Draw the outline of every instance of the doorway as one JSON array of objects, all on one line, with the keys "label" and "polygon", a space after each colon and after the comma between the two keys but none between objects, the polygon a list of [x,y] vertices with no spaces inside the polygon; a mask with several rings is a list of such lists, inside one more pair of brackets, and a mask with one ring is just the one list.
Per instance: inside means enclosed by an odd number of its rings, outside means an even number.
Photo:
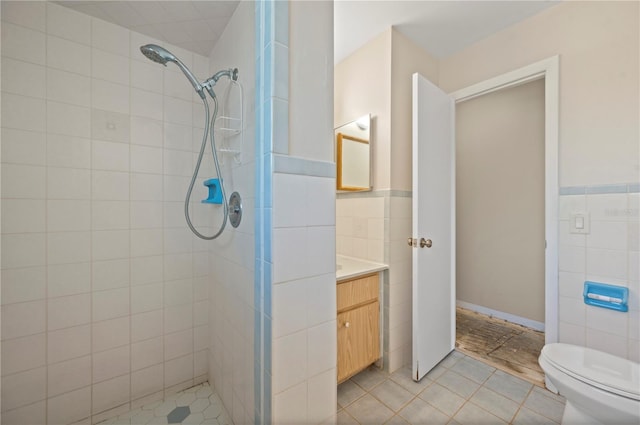
[{"label": "doorway", "polygon": [[466,354],[479,357],[506,370],[542,384],[543,374],[536,361],[544,344],[544,195],[544,78],[493,92],[456,105],[456,251],[457,266],[456,275],[457,311],[456,347]]},{"label": "doorway", "polygon": [[457,101],[456,116],[456,204],[457,288],[456,347],[464,352],[542,386],[543,375],[537,363],[539,352],[545,342],[557,342],[557,58],[552,58],[452,94]]},{"label": "doorway", "polygon": [[[413,218],[412,225],[414,237],[409,239],[410,246],[421,250],[426,247],[431,249],[431,234],[436,230],[450,228],[451,232],[447,235],[440,235],[439,240],[447,243],[439,245],[439,255],[451,248],[439,264],[441,268],[451,264],[449,278],[429,276],[429,268],[419,267],[429,256],[413,254],[412,278],[413,286],[413,370],[414,380],[419,380],[422,374],[435,365],[422,360],[424,356],[433,356],[435,350],[429,342],[434,333],[450,333],[451,351],[454,347],[455,331],[455,308],[451,307],[451,321],[447,313],[432,321],[422,320],[421,313],[430,308],[422,300],[438,299],[441,304],[455,304],[456,278],[456,232],[454,220],[449,220],[449,225],[435,225],[429,214],[421,214],[421,208],[427,206],[434,212],[449,210],[449,217],[456,218],[455,187],[448,183],[455,181],[455,156],[441,157],[434,163],[428,164],[426,160],[436,155],[426,155],[430,147],[444,153],[442,144],[448,145],[451,152],[455,149],[455,140],[453,136],[454,114],[454,102],[463,102],[485,94],[544,78],[544,318],[544,344],[558,341],[558,126],[558,97],[559,57],[555,56],[468,87],[446,96],[439,90],[433,90],[433,84],[414,73],[413,104]],[[434,297],[429,291],[429,286],[449,290],[451,296]],[[428,172],[439,170],[439,177],[421,178],[421,170]],[[424,324],[441,322],[445,325],[434,330]],[[435,199],[433,195],[442,195],[445,191],[454,195]],[[424,83],[416,85],[416,79]],[[449,294],[446,290],[439,295]],[[421,299],[418,292],[425,294]],[[446,169],[451,170],[447,177]],[[447,330],[449,322],[452,328]]]}]

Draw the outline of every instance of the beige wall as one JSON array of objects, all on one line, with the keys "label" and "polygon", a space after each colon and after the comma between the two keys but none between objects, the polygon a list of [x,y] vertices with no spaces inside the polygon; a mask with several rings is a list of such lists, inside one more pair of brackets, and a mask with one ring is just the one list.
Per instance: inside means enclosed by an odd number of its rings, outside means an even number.
[{"label": "beige wall", "polygon": [[638,116],[640,112],[638,98],[640,53],[638,21],[639,2],[567,2],[552,8],[479,42],[463,51],[440,61],[439,85],[448,93],[455,90],[554,55],[560,55],[560,186],[637,182],[640,168]]},{"label": "beige wall", "polygon": [[373,166],[372,173],[374,190],[390,188],[390,119],[391,97],[390,87],[391,69],[391,29],[384,32],[334,67],[334,96],[335,100],[334,117],[334,127],[340,126],[368,113],[372,115],[371,135],[373,154]]},{"label": "beige wall", "polygon": [[[559,183],[561,187],[627,183],[638,183],[640,174],[639,117],[639,4],[635,2],[565,2],[487,38],[452,56],[437,61],[437,83],[447,93],[555,55],[560,55]],[[638,246],[638,209],[640,194],[634,193],[598,194],[586,194],[586,186],[581,195],[560,195],[559,298],[559,333],[561,341],[593,347],[636,360],[640,359],[640,313],[639,288],[640,250]],[[588,279],[629,286],[631,295],[630,312],[626,314],[585,306],[581,297],[582,283]],[[589,236],[569,234],[569,214],[577,210],[591,213],[593,230]],[[396,176],[391,164],[384,171],[376,161],[374,173],[388,176],[389,188],[404,187],[406,177]],[[336,86],[355,83],[356,76],[342,73],[340,67],[362,53],[358,51],[336,67]],[[389,149],[392,164],[401,164],[410,151],[396,152]],[[373,103],[363,100],[362,109],[353,112],[354,118],[371,110]],[[394,211],[392,202],[386,235],[394,232]],[[390,276],[410,269],[410,260],[402,270],[392,267]],[[404,333],[393,330],[388,339],[405,338]],[[336,111],[340,110],[343,100],[336,91]],[[369,77],[356,83],[366,86],[376,78]],[[385,110],[385,104],[375,103],[376,109]],[[385,246],[395,243],[385,236]],[[393,103],[394,88],[387,97]],[[402,127],[389,122],[387,128]],[[397,209],[395,214],[402,214],[403,209]],[[407,223],[400,225],[401,234]]]},{"label": "beige wall", "polygon": [[[637,361],[640,357],[640,251],[638,245],[639,194],[630,189],[633,185],[618,186],[615,193],[598,192],[598,184],[637,183],[640,179],[639,108],[639,75],[640,53],[639,6],[638,2],[565,2],[500,32],[440,62],[439,84],[448,93],[553,55],[560,56],[559,187],[582,186],[559,197],[559,296],[558,305],[560,341],[595,348]],[[584,305],[582,289],[585,279],[626,286],[630,289],[630,310],[627,314]],[[587,235],[570,234],[570,215],[574,212],[587,212],[591,218],[591,232]]]},{"label": "beige wall", "polygon": [[412,74],[417,71],[435,81],[437,77],[437,62],[394,29],[389,29],[347,58],[335,67],[335,104],[334,123],[336,127],[369,112],[373,115],[372,133],[374,162],[373,167],[373,193],[341,194],[336,204],[338,213],[336,225],[338,253],[385,263],[390,267],[385,283],[384,320],[384,337],[383,342],[385,367],[392,372],[411,360],[411,252],[406,246],[406,237],[411,233],[411,199],[407,192],[390,192],[389,189],[403,191],[411,190],[411,142]]},{"label": "beige wall", "polygon": [[368,113],[372,113],[373,177],[373,190],[388,189],[411,190],[411,77],[413,73],[418,72],[435,82],[438,78],[437,61],[397,31],[391,27],[334,67],[335,92],[334,127],[340,126]]},{"label": "beige wall", "polygon": [[544,323],[544,80],[538,80],[527,84],[489,94],[458,104],[456,108],[456,195],[457,213],[456,222],[457,296],[458,300]]},{"label": "beige wall", "polygon": [[391,50],[392,54],[391,65],[391,182],[391,189],[402,190],[411,190],[412,186],[412,75],[417,72],[436,84],[438,80],[438,65],[436,60],[398,31],[393,30]]}]

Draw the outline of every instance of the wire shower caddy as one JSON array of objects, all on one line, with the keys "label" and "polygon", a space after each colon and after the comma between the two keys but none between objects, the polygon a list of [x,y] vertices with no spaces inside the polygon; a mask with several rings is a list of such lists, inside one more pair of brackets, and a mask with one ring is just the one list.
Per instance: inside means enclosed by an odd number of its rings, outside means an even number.
[{"label": "wire shower caddy", "polygon": [[[236,164],[242,164],[242,153],[244,145],[244,105],[243,86],[237,81],[231,80],[224,92],[221,103],[221,111],[214,124],[214,129],[218,146],[218,151],[224,154],[222,159],[223,165],[225,156],[231,156]],[[236,91],[237,95],[231,93]]]}]

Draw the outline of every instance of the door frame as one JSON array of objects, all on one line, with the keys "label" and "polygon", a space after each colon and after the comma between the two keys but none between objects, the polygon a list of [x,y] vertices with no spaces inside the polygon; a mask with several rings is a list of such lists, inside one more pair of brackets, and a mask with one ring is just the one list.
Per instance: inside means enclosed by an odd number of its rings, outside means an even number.
[{"label": "door frame", "polygon": [[456,91],[450,94],[457,104],[489,93],[523,84],[540,79],[545,80],[545,219],[545,344],[557,342],[559,338],[558,331],[558,227],[558,198],[559,194],[558,173],[559,121],[559,56],[556,55],[512,71],[500,75]]}]

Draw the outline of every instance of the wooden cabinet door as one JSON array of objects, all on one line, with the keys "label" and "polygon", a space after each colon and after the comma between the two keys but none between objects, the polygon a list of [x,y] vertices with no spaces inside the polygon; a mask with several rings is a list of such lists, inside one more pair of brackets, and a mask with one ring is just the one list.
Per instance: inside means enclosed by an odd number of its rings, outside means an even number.
[{"label": "wooden cabinet door", "polygon": [[379,346],[379,301],[375,302],[347,311],[338,314],[337,326],[338,342],[338,382],[343,381],[374,362],[380,357]]}]

